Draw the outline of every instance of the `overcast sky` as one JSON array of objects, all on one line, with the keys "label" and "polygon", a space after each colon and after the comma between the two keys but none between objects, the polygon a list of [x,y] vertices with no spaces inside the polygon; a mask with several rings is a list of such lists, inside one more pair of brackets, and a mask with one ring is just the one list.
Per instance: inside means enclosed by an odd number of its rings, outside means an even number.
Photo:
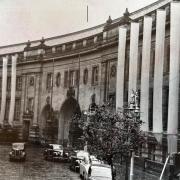
[{"label": "overcast sky", "polygon": [[[50,37],[64,34],[84,29],[104,23],[108,18],[110,14],[112,19],[120,17],[124,12],[127,6],[130,12],[134,11],[144,6],[156,1],[157,0],[0,0],[0,46],[17,43],[23,42],[29,40],[34,40],[41,39],[42,37],[46,38]],[[88,18],[88,23],[87,20],[87,4],[89,9]]]}]

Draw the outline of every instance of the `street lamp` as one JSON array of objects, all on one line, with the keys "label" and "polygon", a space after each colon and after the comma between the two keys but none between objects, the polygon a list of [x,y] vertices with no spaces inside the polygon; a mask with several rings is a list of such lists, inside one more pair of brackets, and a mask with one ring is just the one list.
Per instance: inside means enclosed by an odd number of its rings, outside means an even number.
[{"label": "street lamp", "polygon": [[[135,91],[132,91],[131,98],[131,100],[129,104],[129,108],[127,108],[131,111],[129,112],[134,112],[135,114],[135,119],[136,121],[138,117],[139,118],[140,113],[139,100],[139,95],[138,91],[134,92]],[[130,180],[133,180],[134,172],[134,161],[135,153],[133,149],[132,148],[131,156],[130,171]]]},{"label": "street lamp", "polygon": [[[87,127],[89,124],[89,118],[95,114],[96,108],[97,107],[94,101],[93,100],[89,107],[89,109],[84,111],[83,113],[86,117],[86,123],[85,121]],[[88,149],[88,145],[87,141],[85,142],[84,151],[86,151],[87,153]]]}]

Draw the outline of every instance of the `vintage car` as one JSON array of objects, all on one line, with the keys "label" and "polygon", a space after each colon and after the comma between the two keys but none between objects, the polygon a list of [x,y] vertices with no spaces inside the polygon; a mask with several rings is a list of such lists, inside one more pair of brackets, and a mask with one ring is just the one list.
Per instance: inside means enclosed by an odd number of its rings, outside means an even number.
[{"label": "vintage car", "polygon": [[76,150],[75,154],[70,157],[70,169],[76,172],[79,172],[81,162],[83,161],[85,157],[89,158],[89,153],[85,151],[81,150],[77,151]]},{"label": "vintage car", "polygon": [[84,175],[84,174],[88,174],[88,171],[91,166],[97,164],[103,164],[103,161],[102,161],[98,159],[93,155],[91,155],[88,157],[89,156],[83,157],[85,158],[81,161],[80,166],[80,172],[79,170],[80,174],[80,178],[81,176],[83,179]]},{"label": "vintage car", "polygon": [[45,160],[58,161],[68,161],[68,156],[66,152],[64,150],[62,145],[56,144],[49,144],[48,146],[44,151],[43,155]]},{"label": "vintage car", "polygon": [[16,160],[21,161],[25,161],[26,157],[25,147],[25,143],[13,143],[12,145],[12,149],[9,154],[9,160],[11,161]]},{"label": "vintage car", "polygon": [[111,167],[109,165],[103,164],[93,164],[95,165],[91,165],[87,173],[85,174],[84,175],[83,179],[88,180],[112,180],[112,176]]}]

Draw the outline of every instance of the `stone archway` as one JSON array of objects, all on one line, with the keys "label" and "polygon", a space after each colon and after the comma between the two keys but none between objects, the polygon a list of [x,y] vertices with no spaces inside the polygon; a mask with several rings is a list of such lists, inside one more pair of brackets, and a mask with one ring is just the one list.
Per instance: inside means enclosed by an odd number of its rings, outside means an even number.
[{"label": "stone archway", "polygon": [[80,113],[80,108],[78,102],[72,97],[70,97],[66,99],[62,105],[60,111],[59,120],[58,135],[58,139],[59,143],[64,145],[65,146],[70,145],[71,144],[70,139],[70,130],[72,133],[72,129],[69,128],[72,128],[72,118],[75,113]]},{"label": "stone archway", "polygon": [[54,115],[54,111],[50,104],[46,104],[42,110],[40,117],[41,127],[41,134],[44,139],[48,142],[53,143],[57,141],[57,136],[58,122],[57,122],[55,117]]}]

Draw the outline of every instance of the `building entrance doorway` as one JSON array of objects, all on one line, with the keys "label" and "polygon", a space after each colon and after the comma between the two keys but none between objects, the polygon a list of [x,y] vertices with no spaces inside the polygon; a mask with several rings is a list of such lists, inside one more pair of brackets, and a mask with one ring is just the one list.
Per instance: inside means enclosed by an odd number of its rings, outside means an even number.
[{"label": "building entrance doorway", "polygon": [[79,135],[80,131],[78,128],[77,124],[72,120],[73,115],[77,113],[80,113],[80,108],[78,103],[73,97],[69,97],[62,105],[60,111],[59,121],[58,134],[58,139],[59,143],[64,145],[66,148],[66,146],[75,144],[75,142],[77,139]]},{"label": "building entrance doorway", "polygon": [[50,104],[46,104],[43,109],[41,113],[40,119],[41,121],[41,129],[42,127],[41,132],[42,140],[46,142],[47,143],[56,143],[57,141],[57,136],[58,124],[57,119],[55,115],[55,113],[53,109]]}]

